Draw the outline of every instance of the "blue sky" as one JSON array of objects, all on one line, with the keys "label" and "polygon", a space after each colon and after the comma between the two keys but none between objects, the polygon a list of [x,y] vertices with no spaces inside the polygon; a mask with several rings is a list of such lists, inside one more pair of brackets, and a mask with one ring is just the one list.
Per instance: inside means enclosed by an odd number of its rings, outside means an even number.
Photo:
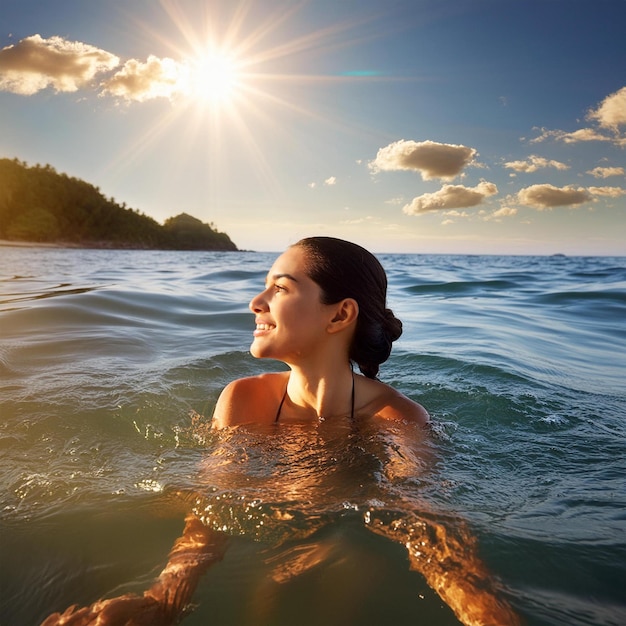
[{"label": "blue sky", "polygon": [[309,1],[158,0],[4,0],[0,17],[0,157],[17,158],[31,164],[46,164],[98,186],[106,196],[161,221],[184,211],[227,232],[240,248],[278,251],[303,236],[326,233],[352,240],[380,252],[626,255],[626,3],[622,0],[313,0]]}]

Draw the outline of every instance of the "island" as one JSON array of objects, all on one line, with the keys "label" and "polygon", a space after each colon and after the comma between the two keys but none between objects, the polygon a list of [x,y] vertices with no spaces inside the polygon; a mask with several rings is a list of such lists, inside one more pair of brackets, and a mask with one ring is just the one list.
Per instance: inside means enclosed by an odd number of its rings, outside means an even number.
[{"label": "island", "polygon": [[226,233],[218,231],[214,224],[207,224],[185,213],[167,219],[162,225],[147,215],[116,202],[114,198],[106,198],[99,188],[82,180],[58,172],[50,165],[30,165],[17,159],[0,158],[0,239],[8,243],[30,243],[73,247],[148,249],[237,251],[237,247]]}]

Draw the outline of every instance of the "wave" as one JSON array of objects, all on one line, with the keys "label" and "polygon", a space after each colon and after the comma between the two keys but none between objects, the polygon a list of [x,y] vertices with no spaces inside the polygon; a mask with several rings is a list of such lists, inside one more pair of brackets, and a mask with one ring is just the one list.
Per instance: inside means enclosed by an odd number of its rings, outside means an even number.
[{"label": "wave", "polygon": [[491,291],[500,292],[517,288],[518,284],[516,282],[507,280],[487,280],[483,281],[473,281],[451,282],[428,284],[420,284],[403,287],[403,291],[410,294],[421,295],[444,295],[452,297],[462,295],[468,295],[483,294]]},{"label": "wave", "polygon": [[[144,589],[181,530],[182,516],[192,508],[233,534],[233,550],[199,590],[199,608],[187,618],[190,623],[249,623],[242,606],[254,606],[280,619],[306,613],[324,623],[459,623],[409,565],[399,538],[422,528],[414,514],[450,523],[453,530],[470,529],[491,569],[508,585],[505,596],[534,624],[621,623],[624,509],[624,360],[625,268],[617,259],[532,258],[384,255],[391,304],[404,323],[404,332],[381,372],[382,379],[427,407],[435,421],[429,439],[414,447],[397,445],[399,433],[391,429],[386,440],[364,431],[346,437],[282,430],[214,435],[209,420],[219,392],[231,379],[285,368],[281,363],[254,360],[247,351],[254,321],[246,303],[261,289],[274,255],[42,250],[11,250],[4,255],[0,285],[0,455],[3,585],[9,599],[0,604],[1,623],[38,623],[55,601],[87,602],[103,593]],[[367,514],[388,533],[381,537],[365,525]],[[42,592],[30,603],[23,593],[33,585]],[[464,521],[458,525],[447,516],[451,511]],[[323,553],[319,566],[309,567]]]}]

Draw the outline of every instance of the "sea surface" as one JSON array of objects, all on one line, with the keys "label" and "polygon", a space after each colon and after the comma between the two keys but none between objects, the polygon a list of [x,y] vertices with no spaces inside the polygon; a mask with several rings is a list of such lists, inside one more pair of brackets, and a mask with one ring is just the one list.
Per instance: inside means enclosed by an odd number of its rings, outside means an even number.
[{"label": "sea surface", "polygon": [[412,567],[402,541],[371,529],[372,520],[440,520],[463,541],[470,536],[499,593],[529,625],[626,625],[626,258],[406,255],[378,255],[389,275],[389,304],[404,323],[404,331],[380,377],[426,407],[434,418],[432,432],[413,448],[404,433],[350,433],[338,438],[293,427],[221,434],[208,428],[219,391],[233,378],[285,368],[281,363],[253,359],[248,352],[254,320],[246,304],[260,289],[276,254],[90,250],[0,247],[0,626],[36,626],[51,612],[147,588],[165,565],[170,548],[183,529],[183,518],[192,509],[233,537],[226,555],[203,576],[184,624],[221,626],[454,625],[458,620]]}]

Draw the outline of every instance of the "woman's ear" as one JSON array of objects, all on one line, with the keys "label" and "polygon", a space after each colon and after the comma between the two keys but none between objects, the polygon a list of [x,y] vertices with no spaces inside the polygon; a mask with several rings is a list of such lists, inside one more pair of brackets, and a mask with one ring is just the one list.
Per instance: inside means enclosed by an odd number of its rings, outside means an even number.
[{"label": "woman's ear", "polygon": [[348,327],[354,323],[358,317],[359,309],[358,303],[353,298],[346,298],[335,305],[335,313],[328,326],[328,331],[332,333],[338,332]]}]

